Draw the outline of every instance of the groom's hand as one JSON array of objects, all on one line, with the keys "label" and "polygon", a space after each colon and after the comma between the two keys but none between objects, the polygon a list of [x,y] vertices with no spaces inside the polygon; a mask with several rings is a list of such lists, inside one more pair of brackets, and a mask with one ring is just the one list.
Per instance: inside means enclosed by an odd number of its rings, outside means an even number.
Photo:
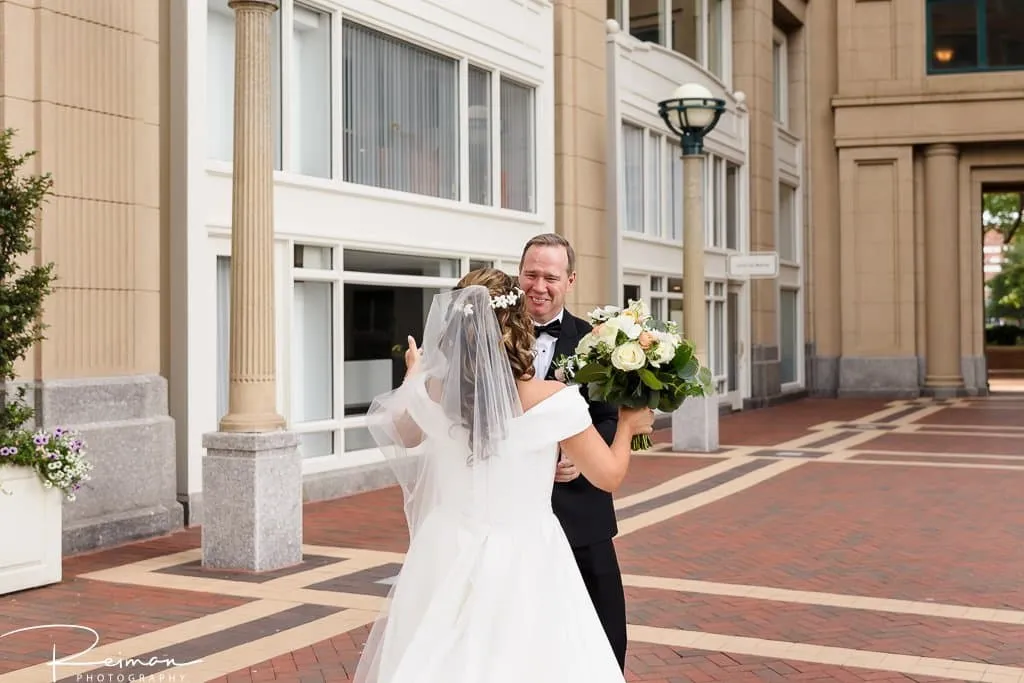
[{"label": "groom's hand", "polygon": [[566,483],[572,481],[581,475],[572,461],[563,456],[557,464],[555,478],[555,483]]}]

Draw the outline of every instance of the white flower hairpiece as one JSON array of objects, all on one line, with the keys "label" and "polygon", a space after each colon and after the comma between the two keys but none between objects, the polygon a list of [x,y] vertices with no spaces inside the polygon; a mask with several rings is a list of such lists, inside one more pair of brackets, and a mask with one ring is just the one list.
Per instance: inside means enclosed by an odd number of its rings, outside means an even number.
[{"label": "white flower hairpiece", "polygon": [[491,297],[491,309],[504,309],[515,305],[524,293],[520,288],[516,287],[513,290],[505,294]]},{"label": "white flower hairpiece", "polygon": [[469,316],[473,315],[474,310],[472,304],[468,303],[463,306],[463,313],[465,316]]}]

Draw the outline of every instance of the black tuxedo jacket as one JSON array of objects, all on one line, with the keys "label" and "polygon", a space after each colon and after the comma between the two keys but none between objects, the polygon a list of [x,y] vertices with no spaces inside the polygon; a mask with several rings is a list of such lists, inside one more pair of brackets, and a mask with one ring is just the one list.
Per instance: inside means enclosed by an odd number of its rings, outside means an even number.
[{"label": "black tuxedo jacket", "polygon": [[[582,474],[571,482],[554,484],[552,498],[553,511],[560,522],[572,547],[577,548],[612,539],[618,533],[612,495],[592,485]],[[554,349],[551,366],[545,379],[554,379],[555,360],[573,353],[578,343],[593,328],[589,323],[565,311],[562,320],[561,331]],[[593,425],[610,446],[617,429],[618,409],[610,404],[603,402],[592,402],[588,400]],[[582,393],[587,399],[587,387],[580,387]]]}]

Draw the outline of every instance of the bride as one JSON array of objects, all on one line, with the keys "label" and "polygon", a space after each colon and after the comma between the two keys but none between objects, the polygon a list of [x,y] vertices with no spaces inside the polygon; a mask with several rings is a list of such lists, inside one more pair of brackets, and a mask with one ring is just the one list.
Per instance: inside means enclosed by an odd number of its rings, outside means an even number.
[{"label": "bride", "polygon": [[626,475],[632,435],[652,431],[652,411],[622,409],[613,444],[609,447],[594,428],[580,389],[533,378],[533,332],[523,296],[512,277],[495,269],[481,269],[467,274],[453,291],[435,296],[425,327],[422,352],[411,337],[406,355],[407,374],[402,386],[375,399],[368,416],[371,434],[392,465],[403,491],[411,544],[385,610],[374,624],[355,674],[356,683],[622,683],[624,678],[592,604],[562,528],[552,512],[550,499],[559,446],[593,485],[614,491]]}]

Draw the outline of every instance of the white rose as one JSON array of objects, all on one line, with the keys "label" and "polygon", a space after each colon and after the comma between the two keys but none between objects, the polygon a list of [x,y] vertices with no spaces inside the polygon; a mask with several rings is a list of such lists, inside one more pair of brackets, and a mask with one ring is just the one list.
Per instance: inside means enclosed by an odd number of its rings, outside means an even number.
[{"label": "white rose", "polygon": [[614,345],[618,334],[619,329],[609,323],[605,323],[594,329],[588,336],[593,336],[595,344],[604,343],[610,346]]},{"label": "white rose", "polygon": [[611,327],[621,331],[626,334],[627,338],[631,340],[637,340],[643,331],[643,327],[632,317],[626,314],[621,314],[605,323],[605,327]]},{"label": "white rose", "polygon": [[643,367],[646,362],[646,356],[644,351],[640,344],[635,342],[628,342],[614,349],[611,355],[611,361],[614,367],[625,372],[635,371]]},{"label": "white rose", "polygon": [[599,339],[592,333],[590,333],[581,338],[575,349],[575,354],[582,356],[589,355],[599,342]]},{"label": "white rose", "polygon": [[605,321],[613,317],[620,312],[621,309],[615,306],[608,305],[596,309],[588,314],[591,320],[601,322]]},{"label": "white rose", "polygon": [[678,346],[676,338],[670,334],[659,332],[654,334],[658,344],[653,348],[652,358],[652,364],[658,366],[671,361],[674,357],[677,351]]}]

